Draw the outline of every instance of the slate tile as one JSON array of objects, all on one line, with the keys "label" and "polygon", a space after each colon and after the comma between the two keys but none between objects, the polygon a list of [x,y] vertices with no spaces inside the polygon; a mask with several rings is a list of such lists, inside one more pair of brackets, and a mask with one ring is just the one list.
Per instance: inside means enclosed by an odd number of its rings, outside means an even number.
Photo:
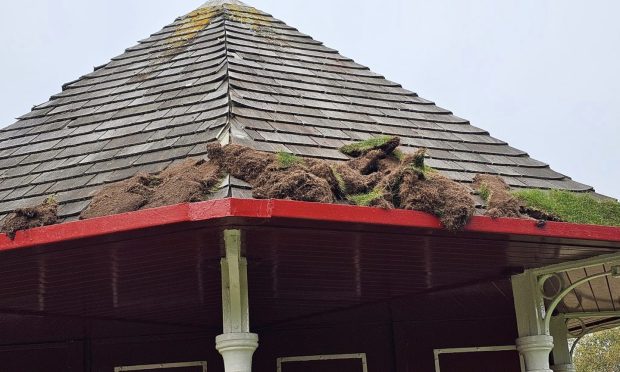
[{"label": "slate tile", "polygon": [[550,189],[554,188],[554,184],[546,180],[534,178],[520,177],[514,177],[522,183],[527,187],[532,188],[537,188]]},{"label": "slate tile", "polygon": [[55,169],[41,173],[31,182],[36,183],[43,183],[57,180],[61,180],[69,178],[73,178],[81,175],[91,168],[90,164],[71,167]]},{"label": "slate tile", "polygon": [[7,190],[24,185],[29,184],[36,178],[38,177],[38,174],[28,174],[24,175],[11,178],[1,179],[0,182],[0,190]]},{"label": "slate tile", "polygon": [[44,183],[33,186],[30,190],[29,189],[25,195],[26,196],[30,197],[47,194],[47,190],[54,184],[54,182],[50,182],[48,183]]},{"label": "slate tile", "polygon": [[335,160],[344,160],[349,158],[337,150],[333,149],[320,148],[308,146],[290,145],[286,146],[295,154],[301,156],[324,158]]},{"label": "slate tile", "polygon": [[60,140],[52,140],[48,141],[36,143],[32,143],[27,146],[22,146],[16,150],[13,154],[14,156],[19,155],[45,151],[50,149],[57,145]]},{"label": "slate tile", "polygon": [[135,156],[122,157],[114,158],[109,160],[96,163],[92,164],[88,170],[88,174],[95,174],[106,171],[111,170],[115,170],[124,168],[131,167],[133,163],[137,160],[138,156],[134,155]]},{"label": "slate tile", "polygon": [[66,148],[57,155],[56,158],[60,158],[71,157],[91,153],[104,149],[108,143],[107,139],[106,141],[100,141],[87,144],[70,147]]},{"label": "slate tile", "polygon": [[52,159],[45,162],[38,163],[34,163],[32,164],[38,166],[30,172],[34,173],[42,173],[51,171],[55,169],[59,168],[65,163],[66,159]]},{"label": "slate tile", "polygon": [[312,140],[311,137],[299,135],[284,133],[266,132],[258,131],[261,137],[268,141],[273,142],[279,142],[287,144],[302,144],[307,145],[316,146],[316,142]]},{"label": "slate tile", "polygon": [[64,180],[56,182],[48,191],[51,192],[57,192],[82,187],[86,185],[95,175],[87,175],[85,176],[77,177]]},{"label": "slate tile", "polygon": [[13,167],[7,170],[3,173],[3,178],[8,178],[12,177],[21,176],[28,174],[40,165],[39,163],[35,163],[31,164],[17,167]]},{"label": "slate tile", "polygon": [[100,190],[100,186],[87,186],[85,187],[75,188],[75,189],[63,191],[55,194],[55,199],[62,203],[88,199],[93,196],[93,194]]},{"label": "slate tile", "polygon": [[20,156],[4,157],[0,157],[0,169],[8,168],[13,167],[27,159],[29,157],[26,155],[22,155]]},{"label": "slate tile", "polygon": [[83,210],[90,204],[90,200],[86,200],[82,201],[79,201],[61,204],[58,209],[58,213],[60,216],[77,215]]},{"label": "slate tile", "polygon": [[187,156],[189,152],[193,149],[193,146],[183,146],[159,151],[151,152],[141,155],[132,165],[139,166],[144,164],[153,163],[163,163],[170,160],[180,158]]},{"label": "slate tile", "polygon": [[313,127],[309,126],[291,124],[285,123],[275,122],[271,122],[270,126],[279,132],[282,132],[294,134],[298,134],[306,136],[319,136],[323,134],[318,130]]},{"label": "slate tile", "polygon": [[313,139],[318,145],[322,147],[335,148],[339,148],[345,145],[346,144],[342,140],[330,138],[314,137],[313,138]]},{"label": "slate tile", "polygon": [[34,187],[30,185],[26,185],[26,186],[15,188],[11,190],[11,192],[3,199],[6,200],[17,199],[22,197],[28,193],[28,192]]}]

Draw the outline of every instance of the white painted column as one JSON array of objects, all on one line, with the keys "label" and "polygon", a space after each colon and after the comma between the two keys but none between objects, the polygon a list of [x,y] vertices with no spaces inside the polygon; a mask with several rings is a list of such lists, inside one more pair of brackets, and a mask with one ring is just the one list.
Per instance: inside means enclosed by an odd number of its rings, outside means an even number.
[{"label": "white painted column", "polygon": [[550,368],[549,361],[549,357],[553,347],[553,337],[545,333],[544,319],[545,317],[545,305],[541,294],[538,288],[537,277],[531,273],[527,272],[512,277],[512,283],[519,337],[516,341],[517,350],[524,357],[526,370],[528,372],[553,372]]},{"label": "white painted column", "polygon": [[216,337],[216,348],[224,360],[225,372],[252,372],[252,356],[258,345],[258,334],[250,333],[247,278],[247,260],[241,256],[241,235],[239,230],[224,230],[225,257],[221,259],[222,291],[223,325],[223,334]]},{"label": "white painted column", "polygon": [[562,315],[561,315],[551,317],[550,328],[550,332],[554,339],[553,360],[555,364],[551,367],[554,372],[575,372],[575,368],[573,364],[568,342],[568,330],[566,324],[566,318]]}]

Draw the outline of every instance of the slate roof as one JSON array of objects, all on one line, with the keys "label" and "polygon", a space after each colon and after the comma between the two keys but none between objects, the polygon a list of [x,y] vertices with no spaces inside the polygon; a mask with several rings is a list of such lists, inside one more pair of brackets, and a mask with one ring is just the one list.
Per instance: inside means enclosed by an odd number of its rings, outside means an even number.
[{"label": "slate roof", "polygon": [[[160,171],[176,160],[191,156],[204,156],[208,141],[233,142],[268,151],[285,151],[305,156],[333,159],[347,159],[337,149],[347,143],[383,134],[400,136],[406,152],[423,146],[429,150],[427,164],[455,180],[469,182],[476,173],[501,174],[511,186],[592,191],[591,187],[574,181],[514,148],[461,118],[374,72],[267,14],[238,2],[217,0],[206,4],[138,43],[93,72],[63,86],[63,91],[19,118],[17,122],[0,131],[0,219],[15,208],[39,203],[46,195],[55,194],[61,205],[60,212],[63,218],[72,219],[89,203],[89,197],[104,184],[128,178],[139,171]],[[230,180],[217,196],[250,197],[250,193],[241,181]]]}]

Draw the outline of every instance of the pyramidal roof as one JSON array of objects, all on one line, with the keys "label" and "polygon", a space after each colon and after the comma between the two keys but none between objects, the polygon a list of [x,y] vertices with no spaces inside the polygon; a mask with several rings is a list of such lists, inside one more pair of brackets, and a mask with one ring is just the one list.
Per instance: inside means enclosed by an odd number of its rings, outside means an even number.
[{"label": "pyramidal roof", "polygon": [[[570,179],[461,118],[374,72],[267,14],[237,1],[214,0],[207,3],[130,48],[93,72],[63,86],[63,91],[0,132],[0,219],[15,208],[35,204],[53,193],[61,204],[60,215],[68,220],[74,218],[88,205],[90,196],[104,184],[128,178],[139,171],[155,172],[182,158],[205,155],[207,142],[237,143],[268,151],[285,151],[304,156],[332,159],[347,159],[337,149],[345,144],[381,135],[399,135],[404,152],[427,147],[427,164],[454,180],[470,182],[476,173],[500,174],[511,186],[591,191],[591,187]],[[247,185],[233,179],[228,181],[217,196],[250,197]]]}]

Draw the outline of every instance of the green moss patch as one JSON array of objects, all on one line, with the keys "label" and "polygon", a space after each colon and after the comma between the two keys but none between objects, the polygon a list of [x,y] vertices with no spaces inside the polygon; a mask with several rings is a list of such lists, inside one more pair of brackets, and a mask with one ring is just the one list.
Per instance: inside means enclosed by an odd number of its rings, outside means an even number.
[{"label": "green moss patch", "polygon": [[284,152],[278,152],[277,154],[277,158],[278,166],[281,168],[286,169],[291,167],[302,162],[303,160],[299,157],[293,154]]},{"label": "green moss patch", "polygon": [[362,141],[346,145],[340,148],[340,151],[345,154],[354,157],[356,157],[375,149],[380,149],[387,146],[392,142],[396,141],[398,137],[389,136],[379,136]]},{"label": "green moss patch", "polygon": [[545,191],[532,189],[526,190],[517,190],[512,192],[528,207],[537,209],[556,216],[566,222],[612,226],[620,226],[620,203],[612,200],[602,200],[586,193],[576,193],[558,190]]},{"label": "green moss patch", "polygon": [[480,197],[485,201],[483,202],[488,202],[491,192],[490,188],[485,184],[483,184],[478,188],[477,192],[478,190]]},{"label": "green moss patch", "polygon": [[346,183],[343,177],[336,169],[333,165],[330,167],[335,178],[337,182],[339,191],[340,191],[342,195],[346,194],[347,189],[346,187]]},{"label": "green moss patch", "polygon": [[376,189],[368,193],[352,195],[347,196],[347,199],[359,206],[369,206],[374,201],[378,199],[383,197],[383,193],[379,190]]}]

